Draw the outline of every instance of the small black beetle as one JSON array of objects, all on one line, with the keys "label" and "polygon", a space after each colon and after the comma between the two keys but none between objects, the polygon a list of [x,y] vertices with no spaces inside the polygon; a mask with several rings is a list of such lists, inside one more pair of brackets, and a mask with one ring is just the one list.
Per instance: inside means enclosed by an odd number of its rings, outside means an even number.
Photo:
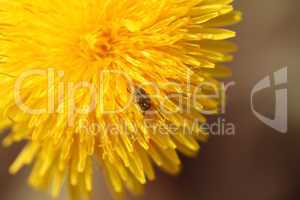
[{"label": "small black beetle", "polygon": [[151,109],[152,105],[151,100],[147,93],[146,92],[143,88],[136,88],[134,93],[135,97],[135,100],[136,102],[139,106],[142,111],[145,112]]}]

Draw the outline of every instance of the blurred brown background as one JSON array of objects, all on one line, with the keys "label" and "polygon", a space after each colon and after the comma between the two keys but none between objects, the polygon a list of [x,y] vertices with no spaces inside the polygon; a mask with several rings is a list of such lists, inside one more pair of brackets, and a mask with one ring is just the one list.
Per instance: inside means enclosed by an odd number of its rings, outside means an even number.
[{"label": "blurred brown background", "polygon": [[[243,11],[244,19],[242,23],[234,27],[238,33],[237,42],[240,48],[234,62],[230,64],[233,70],[234,74],[231,80],[235,81],[236,85],[229,89],[227,113],[223,116],[227,122],[235,123],[237,133],[233,136],[214,136],[203,146],[202,151],[197,159],[191,159],[183,158],[184,166],[181,176],[173,177],[159,173],[157,180],[149,184],[143,197],[130,197],[126,199],[159,200],[252,200],[300,200],[300,127],[297,123],[300,113],[299,107],[295,102],[300,93],[293,93],[293,88],[299,86],[291,80],[300,72],[300,20],[299,14],[300,1],[294,0],[235,0],[236,9]],[[265,125],[255,117],[250,108],[250,93],[255,84],[264,77],[285,66],[289,66],[289,117],[288,134],[282,134]],[[51,199],[46,194],[30,190],[26,184],[27,169],[15,177],[10,176],[7,171],[10,165],[20,149],[19,145],[8,149],[0,148],[0,199],[21,200],[42,200]],[[274,116],[274,95],[271,88],[262,93],[255,101],[256,109],[267,116]],[[97,175],[96,180],[97,184],[94,189],[93,199],[112,200],[101,175]],[[66,199],[66,195],[62,195],[59,199]]]}]

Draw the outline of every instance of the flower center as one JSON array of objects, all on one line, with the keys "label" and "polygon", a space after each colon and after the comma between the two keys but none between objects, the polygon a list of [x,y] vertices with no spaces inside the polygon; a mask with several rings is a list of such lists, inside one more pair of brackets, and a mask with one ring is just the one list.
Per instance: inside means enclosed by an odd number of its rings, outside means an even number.
[{"label": "flower center", "polygon": [[106,56],[111,52],[112,48],[112,44],[113,40],[112,36],[109,31],[98,31],[100,32],[96,32],[88,34],[83,37],[80,42],[80,47],[83,53],[91,58],[96,59],[102,58]]}]

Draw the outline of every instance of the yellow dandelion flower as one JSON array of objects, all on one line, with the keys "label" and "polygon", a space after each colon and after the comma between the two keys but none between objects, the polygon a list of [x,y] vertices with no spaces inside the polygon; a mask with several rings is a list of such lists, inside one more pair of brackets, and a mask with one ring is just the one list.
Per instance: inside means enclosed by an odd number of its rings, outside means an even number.
[{"label": "yellow dandelion flower", "polygon": [[[181,152],[188,156],[194,156],[200,148],[199,143],[206,140],[207,135],[200,125],[205,122],[203,111],[218,111],[219,100],[211,95],[214,91],[213,86],[220,90],[220,83],[215,79],[230,75],[230,71],[221,64],[232,59],[231,52],[235,50],[235,46],[225,40],[234,37],[235,33],[221,27],[240,22],[241,14],[233,9],[232,0],[47,0],[0,0],[0,75],[1,93],[0,105],[1,115],[0,128],[11,127],[11,131],[2,143],[6,146],[25,140],[27,144],[9,169],[12,174],[17,173],[23,166],[33,164],[33,169],[29,179],[29,184],[38,189],[49,190],[54,197],[58,196],[64,182],[68,183],[72,197],[89,196],[92,190],[93,159],[99,163],[116,193],[121,194],[127,190],[134,193],[140,193],[143,185],[149,180],[155,179],[154,166],[155,164],[168,173],[175,174],[179,172],[181,164],[177,152]],[[205,82],[205,87],[197,87]]]}]

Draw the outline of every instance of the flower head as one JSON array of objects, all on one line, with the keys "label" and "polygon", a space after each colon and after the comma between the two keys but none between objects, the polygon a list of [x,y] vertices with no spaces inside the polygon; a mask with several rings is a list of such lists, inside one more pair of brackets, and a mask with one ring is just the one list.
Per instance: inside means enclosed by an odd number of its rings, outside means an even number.
[{"label": "flower head", "polygon": [[205,122],[204,111],[217,112],[220,102],[212,94],[220,89],[220,84],[215,78],[228,76],[231,72],[220,63],[232,60],[230,53],[235,50],[235,46],[225,40],[235,36],[234,32],[220,28],[238,22],[241,18],[239,12],[234,11],[231,0],[70,0],[64,1],[52,0],[0,0],[0,76],[1,92],[0,109],[2,113],[0,127],[11,126],[11,132],[3,141],[5,146],[24,140],[28,142],[9,170],[13,175],[26,165],[33,164],[33,169],[28,181],[31,185],[39,189],[49,189],[54,196],[58,195],[65,179],[71,189],[71,193],[74,197],[92,193],[92,159],[98,161],[116,193],[123,193],[125,189],[138,194],[144,183],[155,178],[153,164],[172,174],[178,173],[181,165],[177,153],[178,151],[190,156],[196,155],[200,147],[198,142],[206,141],[207,135],[200,125]]}]

